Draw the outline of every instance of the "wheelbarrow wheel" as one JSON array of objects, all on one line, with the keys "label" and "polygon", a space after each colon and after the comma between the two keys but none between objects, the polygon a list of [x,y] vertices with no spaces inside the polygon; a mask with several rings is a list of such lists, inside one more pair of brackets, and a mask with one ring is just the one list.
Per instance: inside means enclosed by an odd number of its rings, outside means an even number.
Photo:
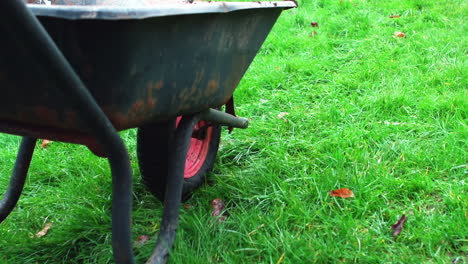
[{"label": "wheelbarrow wheel", "polygon": [[[142,180],[152,194],[161,201],[164,201],[165,188],[166,184],[166,176],[168,173],[168,160],[170,150],[178,147],[173,145],[172,137],[181,118],[177,118],[176,120],[166,121],[148,125],[139,128],[137,136],[137,153],[140,171],[142,176]],[[204,183],[206,175],[210,172],[214,164],[219,146],[221,131],[220,125],[210,125],[203,121],[199,121],[193,130],[191,140],[179,144],[190,144],[185,162],[184,179],[182,198],[184,200],[188,199],[193,192]]]}]

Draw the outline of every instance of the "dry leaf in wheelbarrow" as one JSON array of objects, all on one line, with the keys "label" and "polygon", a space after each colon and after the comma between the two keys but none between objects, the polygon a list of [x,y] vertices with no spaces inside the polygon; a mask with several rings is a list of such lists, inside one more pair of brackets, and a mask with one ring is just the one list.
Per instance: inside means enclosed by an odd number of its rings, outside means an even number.
[{"label": "dry leaf in wheelbarrow", "polygon": [[223,215],[224,203],[220,198],[217,198],[213,200],[211,204],[212,204],[212,210],[213,208],[212,216],[217,218],[219,223],[225,220],[227,216]]},{"label": "dry leaf in wheelbarrow", "polygon": [[51,227],[52,227],[53,223],[51,222],[49,222],[45,224],[43,229],[37,233],[35,235],[36,238],[42,237],[46,235]]},{"label": "dry leaf in wheelbarrow", "polygon": [[354,197],[354,194],[350,189],[346,188],[342,188],[340,189],[334,190],[330,192],[330,196],[334,197],[349,198]]}]

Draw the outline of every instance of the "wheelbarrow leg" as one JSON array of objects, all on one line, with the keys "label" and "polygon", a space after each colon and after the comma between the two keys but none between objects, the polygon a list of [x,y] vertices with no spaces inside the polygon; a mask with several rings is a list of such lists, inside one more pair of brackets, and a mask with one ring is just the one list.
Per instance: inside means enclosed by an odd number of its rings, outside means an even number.
[{"label": "wheelbarrow leg", "polygon": [[9,215],[15,206],[22,192],[27,174],[30,164],[37,139],[28,137],[23,137],[21,143],[17,156],[13,171],[7,191],[4,196],[0,203],[0,223]]},{"label": "wheelbarrow leg", "polygon": [[155,248],[150,258],[148,259],[147,264],[158,264],[165,263],[174,243],[176,232],[178,225],[179,211],[181,202],[183,182],[183,178],[185,166],[186,156],[190,145],[183,142],[190,142],[193,129],[199,120],[199,116],[184,116],[179,124],[173,139],[174,144],[170,144],[176,147],[170,151],[169,168],[165,194],[163,217],[160,231]]}]

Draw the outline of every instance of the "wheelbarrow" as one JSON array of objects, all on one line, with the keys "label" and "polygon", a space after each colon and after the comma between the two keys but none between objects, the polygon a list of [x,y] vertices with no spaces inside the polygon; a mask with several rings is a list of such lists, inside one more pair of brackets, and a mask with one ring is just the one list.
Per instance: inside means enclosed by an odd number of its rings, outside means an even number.
[{"label": "wheelbarrow", "polygon": [[[297,7],[294,1],[242,3],[157,1],[153,0],[28,0],[27,4],[20,0],[1,0],[0,5],[0,86],[2,93],[0,100],[0,132],[23,136],[9,186],[0,203],[0,223],[8,216],[15,206],[21,194],[32,157],[37,138],[86,145],[95,155],[108,158],[112,176],[112,244],[115,263],[134,263],[131,238],[132,176],[128,152],[117,131],[138,127],[137,146],[139,164],[143,180],[151,192],[164,203],[162,222],[155,249],[147,263],[165,263],[172,248],[178,224],[179,208],[183,196],[187,196],[203,183],[203,177],[212,167],[218,148],[221,126],[247,128],[248,119],[236,117],[234,111],[233,92],[283,9]],[[219,111],[224,104],[227,111]]]}]

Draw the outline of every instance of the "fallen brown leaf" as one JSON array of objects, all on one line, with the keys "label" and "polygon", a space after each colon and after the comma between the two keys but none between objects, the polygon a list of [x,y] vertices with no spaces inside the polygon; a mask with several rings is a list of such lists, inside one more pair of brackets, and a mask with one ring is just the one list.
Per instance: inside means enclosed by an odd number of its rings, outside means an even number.
[{"label": "fallen brown leaf", "polygon": [[277,117],[280,119],[282,119],[286,116],[290,114],[287,112],[280,112]]},{"label": "fallen brown leaf", "polygon": [[217,198],[212,201],[212,207],[213,209],[212,216],[216,217],[220,215],[221,215],[222,211],[224,208],[224,202],[219,198]]},{"label": "fallen brown leaf", "polygon": [[401,233],[405,223],[407,221],[408,217],[404,215],[402,215],[400,219],[394,224],[391,227],[393,233],[392,233],[394,237],[398,236]]},{"label": "fallen brown leaf", "polygon": [[43,229],[37,233],[36,233],[35,237],[37,238],[45,236],[51,227],[52,227],[53,223],[51,222],[49,222],[45,224]]},{"label": "fallen brown leaf", "polygon": [[143,245],[150,240],[150,237],[146,235],[142,235],[138,237],[134,243],[133,247],[134,246],[141,246]]},{"label": "fallen brown leaf", "polygon": [[281,119],[285,122],[288,122],[288,120],[284,117],[290,114],[287,112],[280,112],[277,117],[279,118],[277,119]]},{"label": "fallen brown leaf", "polygon": [[311,22],[311,26],[314,27],[319,27],[319,26],[318,22]]},{"label": "fallen brown leaf", "polygon": [[390,15],[389,18],[399,18],[402,16],[398,15]]},{"label": "fallen brown leaf", "polygon": [[191,205],[189,204],[184,204],[184,208],[188,210],[189,209],[191,208]]},{"label": "fallen brown leaf", "polygon": [[394,32],[394,36],[398,37],[399,38],[406,38],[406,35],[402,32]]},{"label": "fallen brown leaf", "polygon": [[211,204],[212,204],[212,208],[213,210],[212,215],[213,217],[217,217],[219,223],[225,220],[226,218],[226,216],[222,214],[223,212],[224,206],[224,202],[219,198],[217,198],[213,200]]},{"label": "fallen brown leaf", "polygon": [[340,189],[334,190],[330,192],[330,196],[337,197],[345,198],[349,198],[354,197],[354,194],[350,189],[346,188],[342,188]]},{"label": "fallen brown leaf", "polygon": [[52,141],[45,139],[43,139],[41,145],[42,148],[47,148],[52,142]]}]

